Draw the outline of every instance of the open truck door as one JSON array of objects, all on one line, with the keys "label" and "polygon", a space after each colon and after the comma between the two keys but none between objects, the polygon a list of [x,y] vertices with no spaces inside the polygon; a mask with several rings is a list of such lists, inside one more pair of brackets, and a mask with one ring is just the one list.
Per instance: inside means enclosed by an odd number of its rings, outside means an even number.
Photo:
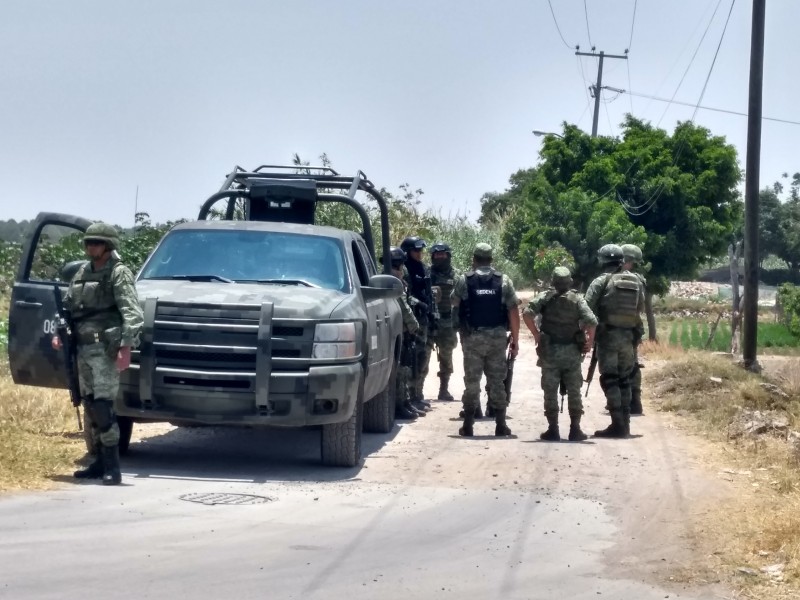
[{"label": "open truck door", "polygon": [[82,238],[91,221],[77,216],[54,213],[40,213],[35,220],[32,231],[24,243],[19,266],[12,292],[9,316],[8,349],[10,368],[13,380],[17,384],[66,389],[68,385],[63,352],[51,349],[51,339],[56,330],[56,290],[63,295],[80,262],[84,258]]}]

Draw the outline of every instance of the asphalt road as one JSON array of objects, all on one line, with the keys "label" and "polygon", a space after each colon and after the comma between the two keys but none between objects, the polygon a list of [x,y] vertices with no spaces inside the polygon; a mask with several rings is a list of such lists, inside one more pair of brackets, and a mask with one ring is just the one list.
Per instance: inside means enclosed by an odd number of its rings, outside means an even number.
[{"label": "asphalt road", "polygon": [[[634,419],[632,440],[590,440],[582,444],[539,442],[538,433],[545,428],[531,338],[525,338],[517,366],[511,410],[512,439],[495,439],[491,421],[478,422],[473,440],[457,437],[459,403],[434,402],[434,411],[416,423],[398,425],[390,435],[364,435],[364,464],[354,469],[325,469],[318,464],[318,430],[268,431],[205,428],[178,429],[162,426],[139,428],[129,456],[123,460],[123,486],[109,488],[64,477],[53,491],[5,496],[0,501],[0,598],[17,600],[91,598],[119,599],[318,598],[599,599],[724,598],[717,587],[689,587],[669,581],[673,573],[695,561],[690,519],[712,495],[714,481],[690,460],[691,441],[664,426],[657,413]],[[586,431],[607,425],[597,381],[586,405]],[[425,391],[434,398],[438,381],[433,374]],[[457,373],[453,387],[458,396],[464,387]],[[569,428],[567,414],[562,415],[562,434]]]}]

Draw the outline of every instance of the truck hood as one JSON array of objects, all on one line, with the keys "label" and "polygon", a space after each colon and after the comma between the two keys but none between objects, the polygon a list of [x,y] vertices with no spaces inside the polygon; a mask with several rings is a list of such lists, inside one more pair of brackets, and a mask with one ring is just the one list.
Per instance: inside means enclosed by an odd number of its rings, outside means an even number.
[{"label": "truck hood", "polygon": [[306,287],[299,285],[288,285],[241,283],[174,281],[167,280],[138,280],[135,285],[141,302],[150,297],[155,297],[163,301],[210,304],[260,304],[271,301],[274,305],[274,316],[278,318],[285,317],[297,317],[299,313],[306,318],[329,318],[333,310],[348,296],[341,292],[327,289]]}]

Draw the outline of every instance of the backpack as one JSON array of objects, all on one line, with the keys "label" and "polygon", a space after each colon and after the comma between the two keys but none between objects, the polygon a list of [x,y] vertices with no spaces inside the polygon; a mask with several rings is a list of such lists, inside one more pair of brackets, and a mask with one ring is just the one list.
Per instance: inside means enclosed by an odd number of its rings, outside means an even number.
[{"label": "backpack", "polygon": [[613,327],[631,329],[637,327],[640,321],[638,306],[641,282],[637,275],[628,271],[609,274],[606,281],[604,292],[600,300],[600,316],[602,322]]}]

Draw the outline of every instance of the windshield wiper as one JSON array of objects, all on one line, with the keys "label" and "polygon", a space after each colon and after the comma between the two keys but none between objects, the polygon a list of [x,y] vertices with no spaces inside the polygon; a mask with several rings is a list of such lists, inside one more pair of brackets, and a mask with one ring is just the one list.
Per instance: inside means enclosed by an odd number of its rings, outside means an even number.
[{"label": "windshield wiper", "polygon": [[146,278],[144,279],[167,280],[185,280],[194,282],[213,281],[218,281],[226,283],[234,283],[233,280],[221,276],[210,274],[206,275],[200,274],[193,274],[191,275],[177,275],[153,277]]},{"label": "windshield wiper", "polygon": [[236,282],[247,283],[251,282],[258,283],[290,285],[302,285],[308,287],[318,288],[319,286],[302,279],[248,279],[242,280],[240,279]]}]

